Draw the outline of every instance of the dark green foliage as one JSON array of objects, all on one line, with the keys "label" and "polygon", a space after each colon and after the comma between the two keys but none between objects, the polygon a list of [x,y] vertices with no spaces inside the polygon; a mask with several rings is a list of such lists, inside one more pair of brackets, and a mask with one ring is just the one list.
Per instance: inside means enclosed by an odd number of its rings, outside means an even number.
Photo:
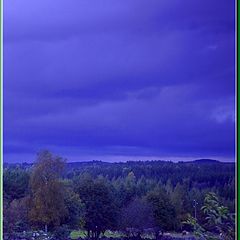
[{"label": "dark green foliage", "polygon": [[219,200],[216,194],[211,192],[206,195],[204,202],[204,206],[202,208],[203,211],[206,216],[207,224],[207,229],[211,230],[212,232],[216,232],[222,235],[224,239],[228,240],[234,239],[235,228],[234,219],[233,215],[229,213],[229,212],[228,208],[220,204]]},{"label": "dark green foliage", "polygon": [[[171,201],[171,202],[175,208],[176,216],[176,220],[177,226],[181,227],[181,225],[180,223],[187,218],[187,214],[192,211],[192,206],[189,194],[188,195],[189,190],[187,185],[186,183],[182,184],[178,183],[171,193],[170,195]],[[177,230],[179,230],[178,228]]]},{"label": "dark green foliage", "polygon": [[[230,181],[234,178],[235,168],[234,163],[224,163],[211,161],[181,162],[177,163],[162,161],[140,161],[121,163],[109,163],[94,161],[95,162],[78,163],[74,163],[68,164],[66,169],[65,174],[73,173],[77,175],[82,173],[87,172],[94,177],[101,175],[111,180],[119,178],[124,178],[131,172],[133,172],[136,179],[137,180],[143,176],[147,179],[154,179],[158,182],[160,181],[164,184],[166,184],[169,178],[173,186],[177,186],[177,182],[182,184],[184,179],[189,179],[191,187],[195,187],[199,189],[206,188],[210,188],[214,186],[221,188],[226,183]],[[234,199],[234,194],[230,194],[230,198]]]},{"label": "dark green foliage", "polygon": [[19,199],[15,199],[9,203],[5,202],[4,203],[3,207],[4,211],[3,216],[3,224],[4,232],[9,233],[14,232],[18,232],[26,230],[29,228],[28,216],[28,205],[29,201],[28,197],[27,197]]},{"label": "dark green foliage", "polygon": [[64,222],[69,225],[72,229],[77,229],[81,227],[83,222],[85,211],[85,206],[81,199],[80,198],[79,194],[74,192],[71,185],[72,185],[71,181],[70,183],[65,183],[64,202],[67,210],[67,214],[66,218]]},{"label": "dark green foliage", "polygon": [[5,200],[9,201],[10,202],[15,199],[19,199],[23,197],[27,194],[28,190],[29,178],[29,172],[20,168],[6,168],[8,169],[4,169],[3,176],[3,184],[4,196]]},{"label": "dark green foliage", "polygon": [[142,233],[144,229],[156,227],[156,223],[154,218],[154,214],[152,206],[145,200],[141,199],[135,199],[122,209],[120,219],[120,228],[124,230],[125,231],[128,229],[136,229],[141,233]]},{"label": "dark green foliage", "polygon": [[76,188],[79,195],[85,205],[86,208],[84,227],[88,232],[89,236],[93,238],[99,238],[100,234],[108,229],[113,229],[116,225],[116,221],[117,209],[114,203],[114,199],[109,187],[104,179],[99,178],[95,180],[88,175],[84,175],[78,180]]},{"label": "dark green foliage", "polygon": [[207,240],[218,240],[220,235],[221,239],[228,240],[233,240],[235,237],[235,224],[234,215],[230,214],[228,208],[220,204],[219,200],[216,194],[212,192],[209,193],[205,195],[204,204],[201,209],[204,212],[205,216],[206,223],[202,226],[198,223],[197,219],[196,219],[191,216],[189,216],[186,222],[184,222],[192,226],[195,233],[197,237],[202,237]]},{"label": "dark green foliage", "polygon": [[63,225],[61,226],[59,226],[55,228],[53,233],[54,239],[59,240],[65,240],[69,239],[70,231],[68,227],[69,226]]},{"label": "dark green foliage", "polygon": [[[96,239],[106,230],[135,229],[138,234],[146,228],[154,229],[157,238],[159,231],[182,231],[185,227],[182,223],[190,215],[195,216],[194,200],[198,203],[196,207],[197,225],[207,231],[220,232],[220,228],[216,230],[215,223],[219,218],[213,216],[207,209],[203,213],[201,205],[215,207],[203,199],[208,192],[214,192],[220,196],[217,201],[228,207],[228,211],[220,205],[214,210],[226,217],[228,221],[221,219],[222,223],[221,228],[227,233],[231,214],[235,212],[235,193],[234,164],[205,161],[186,163],[177,163],[158,161],[115,163],[107,163],[95,161],[87,163],[72,163],[64,165],[64,161],[48,152],[42,152],[34,165],[25,164],[16,166],[7,165],[4,171],[4,232],[20,231],[35,227],[43,229],[44,224],[49,225],[51,231],[58,225],[65,224],[67,228],[75,229],[84,228],[88,231],[89,237]],[[211,219],[213,225],[206,219],[206,215]],[[58,232],[63,231],[59,227]]]},{"label": "dark green foliage", "polygon": [[146,198],[153,210],[155,221],[162,231],[171,230],[175,229],[176,221],[176,213],[174,207],[171,203],[170,199],[164,190],[158,187],[159,188],[156,188],[152,191],[147,194]]}]

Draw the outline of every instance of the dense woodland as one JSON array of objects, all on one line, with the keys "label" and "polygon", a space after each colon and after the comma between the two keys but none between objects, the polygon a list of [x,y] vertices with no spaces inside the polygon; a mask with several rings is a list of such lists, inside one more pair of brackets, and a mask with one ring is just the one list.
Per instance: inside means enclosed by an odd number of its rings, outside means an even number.
[{"label": "dense woodland", "polygon": [[[141,237],[142,232],[151,231],[157,239],[165,232],[200,231],[208,231],[217,234],[223,232],[223,227],[229,225],[229,229],[224,231],[232,231],[230,216],[234,216],[235,208],[235,163],[222,163],[217,161],[204,159],[191,162],[142,161],[119,163],[108,163],[99,161],[68,163],[60,157],[54,155],[46,150],[38,154],[36,161],[32,164],[4,164],[3,180],[4,202],[4,233],[9,234],[37,229],[41,229],[47,232],[62,232],[67,233],[71,230],[82,229],[86,230],[86,238],[97,239],[107,230],[124,232],[126,236]],[[214,227],[208,224],[209,218],[213,208],[218,212],[219,216],[215,214],[212,219],[218,220],[220,215],[222,227]],[[224,239],[233,239],[233,235],[229,237]]]}]

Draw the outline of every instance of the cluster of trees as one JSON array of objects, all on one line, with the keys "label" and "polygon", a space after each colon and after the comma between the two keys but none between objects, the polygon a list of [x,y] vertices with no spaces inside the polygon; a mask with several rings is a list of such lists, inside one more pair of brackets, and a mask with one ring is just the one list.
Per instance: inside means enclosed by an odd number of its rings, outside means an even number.
[{"label": "cluster of trees", "polygon": [[[181,231],[190,225],[189,215],[196,215],[198,224],[206,224],[205,212],[200,209],[204,202],[205,195],[209,192],[214,192],[218,194],[221,200],[228,208],[230,212],[234,212],[234,169],[231,165],[215,163],[186,163],[145,162],[105,164],[100,162],[85,163],[78,166],[67,165],[61,157],[55,156],[47,151],[39,153],[35,164],[29,166],[5,167],[4,172],[4,213],[3,217],[4,233],[10,233],[35,229],[41,229],[53,231],[56,227],[65,225],[70,229],[86,229],[89,238],[96,239],[107,230],[120,230],[130,235],[137,236],[148,229],[155,233],[156,237],[163,231]],[[183,176],[183,169],[193,170]],[[208,170],[204,172],[206,165]],[[216,172],[216,165],[219,166]]]},{"label": "cluster of trees", "polygon": [[204,204],[201,209],[205,215],[206,223],[202,226],[198,223],[197,219],[189,216],[185,224],[192,226],[193,232],[194,230],[195,235],[203,239],[210,240],[217,240],[222,239],[227,240],[231,240],[235,239],[235,214],[231,214],[228,209],[228,208],[220,204],[219,200],[216,194],[212,192],[205,195]]}]

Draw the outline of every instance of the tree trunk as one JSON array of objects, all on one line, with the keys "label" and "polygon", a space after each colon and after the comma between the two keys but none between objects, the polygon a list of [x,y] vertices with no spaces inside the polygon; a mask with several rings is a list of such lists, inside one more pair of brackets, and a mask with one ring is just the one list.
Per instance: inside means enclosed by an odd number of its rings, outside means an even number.
[{"label": "tree trunk", "polygon": [[99,239],[101,232],[99,231],[97,231],[97,234],[96,239]]},{"label": "tree trunk", "polygon": [[141,233],[140,232],[138,233],[136,238],[139,240],[141,239]]},{"label": "tree trunk", "polygon": [[46,223],[45,225],[45,233],[49,232],[48,231],[48,227]]}]

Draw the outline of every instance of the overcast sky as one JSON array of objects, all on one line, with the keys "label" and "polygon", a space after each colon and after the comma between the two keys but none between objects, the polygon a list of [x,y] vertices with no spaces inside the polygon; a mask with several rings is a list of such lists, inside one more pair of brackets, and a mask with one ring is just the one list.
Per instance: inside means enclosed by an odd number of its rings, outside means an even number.
[{"label": "overcast sky", "polygon": [[93,160],[117,161],[154,159],[185,160],[200,158],[211,158],[227,161],[234,161],[235,91],[235,49],[234,0],[115,0],[4,0],[4,162],[30,162],[35,160],[36,151],[47,149],[72,161]]}]

